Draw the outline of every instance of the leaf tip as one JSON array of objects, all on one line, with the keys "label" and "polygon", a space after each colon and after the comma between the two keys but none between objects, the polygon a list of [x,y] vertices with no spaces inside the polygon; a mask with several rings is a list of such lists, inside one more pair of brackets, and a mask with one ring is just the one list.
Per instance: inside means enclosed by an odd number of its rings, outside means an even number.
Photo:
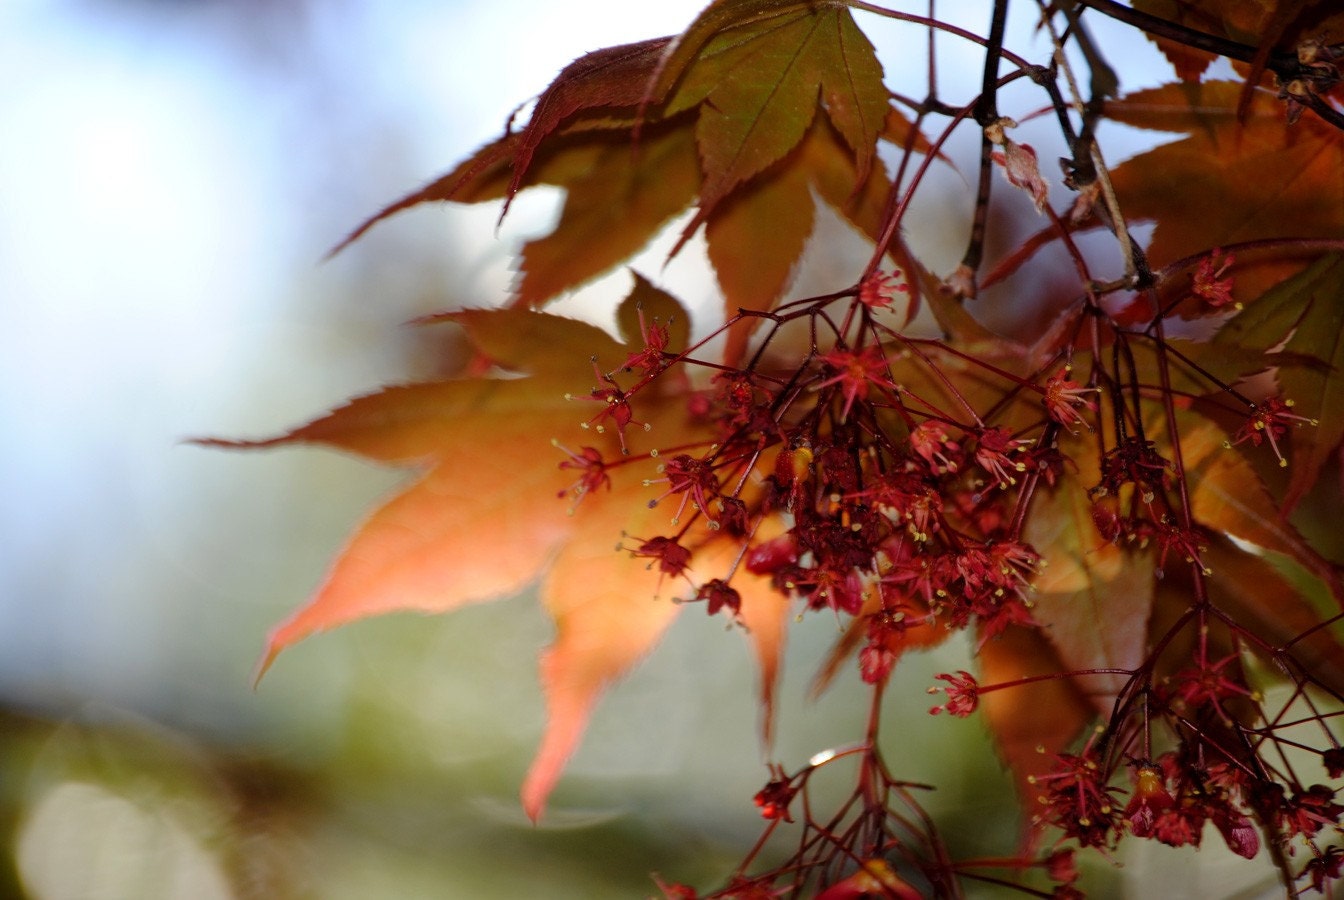
[{"label": "leaf tip", "polygon": [[540,819],[545,809],[545,798],[547,791],[541,791],[529,778],[522,788],[521,799],[524,812],[534,826],[539,825]]},{"label": "leaf tip", "polygon": [[255,666],[250,680],[251,688],[254,692],[258,690],[260,682],[273,663],[281,648],[276,646],[273,642],[268,641],[267,646]]},{"label": "leaf tip", "polygon": [[277,446],[286,442],[292,435],[285,435],[277,437],[253,440],[249,439],[235,439],[211,437],[192,437],[180,439],[179,443],[200,447],[216,449],[256,449]]},{"label": "leaf tip", "polygon": [[255,667],[251,680],[252,689],[256,691],[260,682],[278,656],[283,650],[306,637],[322,626],[313,626],[309,621],[313,604],[310,604],[273,628],[268,634],[264,650]]}]

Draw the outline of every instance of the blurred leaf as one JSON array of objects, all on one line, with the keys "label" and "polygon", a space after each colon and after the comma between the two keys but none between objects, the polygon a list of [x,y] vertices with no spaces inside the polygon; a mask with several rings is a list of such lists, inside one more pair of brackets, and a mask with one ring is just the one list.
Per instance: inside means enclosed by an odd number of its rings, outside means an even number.
[{"label": "blurred leaf", "polygon": [[[1028,684],[983,693],[979,702],[996,749],[1014,778],[1024,823],[1029,823],[1040,810],[1034,779],[1050,773],[1056,755],[1066,750],[1096,717],[1095,710],[1073,679],[1061,676],[1067,669],[1041,629],[1010,626],[999,636],[984,643],[979,651],[980,683],[985,687],[1037,676],[1061,675]],[[1026,840],[1031,841],[1035,835],[1027,829]]]},{"label": "blurred leaf", "polygon": [[[739,310],[769,311],[787,286],[814,225],[814,205],[809,168],[802,164],[785,166],[743,188],[715,210],[706,227],[708,255],[725,296],[726,314],[731,317]],[[734,324],[729,333],[723,361],[733,363],[742,358],[748,336],[762,319],[751,317]]]},{"label": "blurred leaf", "polygon": [[[1033,615],[1064,665],[1069,670],[1104,668],[1138,670],[1147,652],[1147,630],[1152,607],[1155,563],[1153,553],[1119,546],[1103,539],[1093,523],[1090,500],[1081,475],[1062,478],[1053,489],[1038,488],[1023,535],[1047,563],[1036,576]],[[1100,675],[1077,678],[1078,688],[1091,699],[1097,714],[1109,714],[1116,695],[1126,682],[1126,676]]]},{"label": "blurred leaf", "polygon": [[1344,693],[1344,645],[1340,641],[1338,625],[1324,628],[1318,627],[1334,614],[1328,607],[1323,609],[1272,564],[1268,557],[1239,549],[1225,539],[1215,536],[1202,556],[1212,572],[1207,581],[1210,600],[1250,632],[1276,648],[1288,647],[1294,657],[1315,680],[1337,694]]},{"label": "blurred leaf", "polygon": [[1231,350],[1246,350],[1267,353],[1282,342],[1311,306],[1330,307],[1329,294],[1339,290],[1344,271],[1343,258],[1337,254],[1327,254],[1304,271],[1275,285],[1228,320],[1220,327],[1212,342],[1217,348],[1216,353]]},{"label": "blurred leaf", "polygon": [[1262,480],[1240,450],[1226,447],[1228,436],[1216,423],[1193,412],[1181,410],[1177,414],[1183,462],[1189,479],[1192,514],[1199,524],[1257,546],[1289,556],[1325,583],[1344,605],[1344,589],[1333,566],[1318,554],[1285,517],[1282,510]]},{"label": "blurred leaf", "polygon": [[[1302,39],[1312,35],[1338,35],[1344,26],[1344,15],[1337,12],[1331,0],[1134,0],[1132,5],[1137,9],[1203,33],[1225,38],[1257,48],[1257,65],[1252,66],[1247,81],[1252,84],[1258,82],[1270,52],[1275,49],[1293,50]],[[1195,82],[1214,59],[1214,55],[1171,40],[1149,34],[1150,38],[1169,59],[1183,80]]]},{"label": "blurred leaf", "polygon": [[1335,254],[1325,258],[1310,271],[1316,276],[1302,287],[1304,313],[1284,350],[1321,362],[1323,366],[1285,365],[1279,370],[1279,381],[1285,396],[1297,402],[1296,412],[1317,422],[1314,426],[1295,429],[1292,436],[1291,473],[1284,506],[1291,508],[1317,481],[1328,458],[1344,438],[1344,417],[1338,414],[1344,407],[1344,255]]},{"label": "blurred leaf", "polygon": [[576,287],[612,268],[638,252],[662,226],[688,206],[695,197],[699,182],[692,133],[685,127],[646,132],[638,147],[632,148],[626,140],[605,145],[587,169],[573,178],[561,182],[567,192],[558,224],[550,234],[527,242],[521,253],[521,277],[515,293],[519,304],[534,309],[566,289]]},{"label": "blurred leaf", "polygon": [[[647,534],[667,517],[647,507],[648,492],[637,479],[621,479],[609,494],[584,499],[575,515],[576,526],[558,551],[541,586],[541,601],[556,622],[556,638],[541,655],[540,674],[546,701],[548,724],[521,791],[524,810],[534,820],[540,819],[547,798],[580,740],[598,698],[656,644],[680,608],[666,595],[662,574],[643,560],[631,559],[617,551],[616,542],[623,533]],[[492,544],[508,533],[493,522],[480,532]]]},{"label": "blurred leaf", "polygon": [[[763,748],[767,750],[773,745],[775,730],[775,699],[781,673],[788,625],[794,615],[790,600],[774,588],[769,577],[740,569],[732,573],[732,584],[741,596],[740,620],[757,662],[760,706],[760,731]],[[739,549],[727,542],[717,542],[707,546],[696,560],[697,574],[702,578],[725,577],[732,571]],[[758,538],[767,539],[784,530],[782,522],[777,518],[765,522],[757,532]]]},{"label": "blurred leaf", "polygon": [[[1242,241],[1282,238],[1344,238],[1344,133],[1310,115],[1288,127],[1283,105],[1272,93],[1257,90],[1243,116],[1237,115],[1241,84],[1222,81],[1199,84],[1172,84],[1130,94],[1105,106],[1108,117],[1134,126],[1187,133],[1185,137],[1129,159],[1112,170],[1111,177],[1125,216],[1156,221],[1148,254],[1156,267]],[[1260,294],[1301,265],[1287,258],[1237,268],[1237,287],[1251,297]]]}]

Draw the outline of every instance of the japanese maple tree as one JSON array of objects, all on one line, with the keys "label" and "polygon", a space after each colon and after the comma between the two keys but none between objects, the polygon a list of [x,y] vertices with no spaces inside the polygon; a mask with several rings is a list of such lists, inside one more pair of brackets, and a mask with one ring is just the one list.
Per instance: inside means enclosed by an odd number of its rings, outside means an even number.
[{"label": "japanese maple tree", "polygon": [[[432,317],[465,333],[472,355],[455,378],[382,388],[272,440],[210,442],[248,448],[313,442],[416,471],[407,487],[362,523],[312,600],[269,635],[262,672],[281,650],[319,630],[395,610],[442,612],[512,594],[535,582],[557,632],[539,663],[549,722],[521,794],[528,815],[538,818],[603,691],[637,664],[683,610],[723,618],[746,632],[758,661],[767,748],[785,632],[804,615],[837,619],[842,631],[817,680],[872,699],[864,734],[818,736],[815,758],[771,764],[756,798],[766,833],[718,890],[659,882],[668,897],[961,897],[969,880],[1014,887],[1031,896],[1083,897],[1075,856],[1136,839],[1197,846],[1206,838],[1279,870],[1285,893],[1328,892],[1341,875],[1344,673],[1340,447],[1344,434],[1344,12],[1311,0],[1084,0],[1011,4],[1040,20],[1035,56],[1004,42],[1009,0],[986,3],[979,33],[943,21],[935,2],[885,5],[857,0],[716,0],[680,35],[594,51],[562,70],[519,126],[359,227],[427,201],[501,204],[539,184],[565,191],[555,228],[521,247],[513,295]],[[936,716],[983,715],[1020,794],[1023,837],[1013,859],[955,859],[883,741],[883,695],[929,691]],[[671,226],[677,253],[701,234],[723,298],[716,308],[671,296],[653,272],[633,273],[613,331],[544,311],[547,304],[620,266]],[[920,205],[940,169],[970,182],[960,262],[940,270],[910,247]],[[872,253],[819,295],[795,290],[794,273],[824,206],[866,238]],[[1142,30],[1172,63],[1171,83],[1132,92],[1092,32],[1101,22]],[[970,632],[974,657],[929,685],[901,677],[903,655]],[[935,49],[948,39],[978,52],[976,87],[963,97],[944,94]],[[1152,149],[1117,163],[1097,139],[1110,122],[1165,133]],[[878,58],[880,40],[927,53],[927,74],[915,84],[892,83]],[[813,776],[843,759],[857,772],[847,801],[827,809],[810,797]],[[1016,133],[1029,118],[1048,122],[1053,136],[1030,147]],[[979,155],[953,161],[950,140],[976,135]],[[760,852],[783,841],[784,863]]]}]

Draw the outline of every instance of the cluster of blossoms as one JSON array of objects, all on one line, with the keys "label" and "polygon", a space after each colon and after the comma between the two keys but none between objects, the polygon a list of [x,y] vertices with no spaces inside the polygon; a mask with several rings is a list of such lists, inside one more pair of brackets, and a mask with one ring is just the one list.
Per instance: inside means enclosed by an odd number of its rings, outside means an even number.
[{"label": "cluster of blossoms", "polygon": [[[628,538],[624,548],[676,585],[682,602],[703,602],[708,612],[738,618],[744,600],[734,582],[745,572],[769,582],[784,600],[841,618],[862,679],[882,691],[904,649],[933,644],[952,631],[973,630],[981,647],[1013,626],[1034,627],[1032,582],[1045,560],[1022,536],[1033,493],[1077,474],[1083,442],[1094,441],[1095,479],[1086,489],[1098,538],[1137,553],[1154,553],[1156,574],[1188,582],[1192,601],[1137,669],[1110,671],[1128,677],[1109,720],[1078,753],[1060,753],[1053,771],[1035,778],[1041,808],[1035,820],[1080,847],[1110,849],[1125,834],[1178,846],[1200,844],[1206,822],[1214,825],[1234,853],[1251,858],[1261,849],[1258,826],[1286,853],[1288,839],[1301,838],[1310,855],[1300,877],[1324,891],[1344,859],[1322,836],[1339,831],[1342,807],[1322,784],[1302,785],[1292,764],[1266,762],[1294,742],[1283,733],[1306,717],[1325,733],[1329,776],[1338,775],[1341,755],[1323,713],[1270,715],[1248,682],[1240,654],[1249,647],[1288,667],[1293,660],[1211,606],[1203,585],[1210,534],[1189,516],[1178,465],[1145,430],[1139,392],[1118,372],[1093,364],[1085,384],[1063,360],[1023,376],[974,361],[939,341],[911,338],[884,323],[878,289],[893,290],[880,276],[845,294],[791,304],[763,318],[770,330],[746,366],[723,366],[670,350],[667,323],[640,321],[644,343],[614,372],[597,371],[591,399],[602,405],[587,427],[616,430],[623,455],[610,459],[587,445],[560,463],[579,475],[571,491],[576,501],[609,485],[615,469],[641,468],[651,508],[667,510],[667,532]],[[783,867],[749,877],[744,867],[719,897],[777,896],[781,879],[795,895],[809,885],[869,882],[878,886],[851,895],[903,896],[908,884],[873,864],[888,858],[923,877],[933,891],[954,872],[966,876],[977,864],[952,862],[904,784],[890,777],[871,742],[856,750],[870,774],[847,808],[830,820],[802,811],[805,850]],[[687,417],[706,435],[701,442],[634,454],[625,433],[641,424],[635,408],[667,378],[677,378]],[[814,764],[794,776],[777,767],[755,800],[771,829],[794,820]],[[1305,423],[1285,401],[1273,398],[1248,407],[1248,422],[1228,444],[1269,442],[1276,455],[1289,427]],[[1016,684],[980,685],[970,672],[940,675],[947,700],[930,711],[969,716],[986,691],[1012,689]],[[1069,848],[1057,844],[1040,856],[1012,862],[1049,873],[1058,898],[1079,897]],[[790,327],[809,327],[813,350],[792,362],[771,354],[772,343]],[[696,572],[698,551],[720,540],[735,546],[725,571]],[[848,298],[839,324],[829,307]],[[671,886],[669,896],[697,896],[687,888]],[[1202,635],[1191,660],[1189,633]]]},{"label": "cluster of blossoms", "polygon": [[[1013,514],[1024,483],[1055,476],[1054,434],[1088,402],[1084,389],[1055,375],[1033,391],[1041,401],[1031,435],[984,421],[937,367],[938,346],[912,341],[879,324],[864,301],[856,338],[837,333],[831,350],[814,353],[793,370],[772,371],[764,354],[746,368],[716,368],[708,386],[691,394],[688,411],[710,435],[700,446],[607,460],[592,446],[573,453],[561,465],[580,473],[572,491],[579,498],[608,484],[613,467],[651,460],[657,472],[643,483],[662,492],[650,497],[650,505],[669,509],[670,533],[639,538],[630,550],[670,577],[686,576],[695,549],[711,540],[731,540],[740,546],[733,569],[693,585],[692,599],[706,601],[711,613],[740,606],[731,581],[739,568],[768,578],[780,592],[811,609],[864,618],[874,654],[913,627],[939,625],[958,630],[976,623],[988,639],[1012,623],[1030,623],[1030,580],[1041,559],[1023,540]],[[637,422],[631,400],[674,368],[698,363],[666,351],[666,325],[645,326],[645,345],[621,367],[634,383],[622,388],[619,373],[598,373],[600,384],[590,395],[604,407],[587,425],[617,431],[626,450],[625,431]],[[822,302],[790,315],[771,315],[776,328],[796,319],[830,323]],[[947,397],[910,386],[916,381],[941,388]]]},{"label": "cluster of blossoms", "polygon": [[[838,617],[855,643],[861,679],[881,690],[906,646],[933,644],[954,631],[972,629],[983,643],[1011,626],[1032,624],[1032,581],[1043,560],[1023,538],[1021,509],[1037,483],[1053,484],[1063,470],[1056,437],[1087,426],[1078,412],[1095,410],[1094,389],[1072,380],[1061,362],[1029,379],[985,367],[979,374],[993,381],[991,409],[979,409],[944,369],[960,362],[941,342],[908,338],[882,320],[892,295],[906,287],[875,275],[849,294],[843,324],[829,310],[846,296],[796,303],[763,317],[771,329],[748,364],[730,368],[668,349],[668,323],[640,320],[643,342],[615,372],[597,372],[590,398],[601,406],[586,427],[617,432],[622,454],[608,459],[591,446],[565,452],[561,466],[577,474],[569,494],[577,501],[608,486],[620,469],[633,468],[649,491],[649,506],[667,512],[668,531],[627,537],[621,547],[656,570],[684,602],[704,602],[707,612],[737,618],[744,602],[735,582],[745,573],[772,586],[784,602]],[[817,839],[807,854],[780,870],[748,876],[745,869],[720,896],[777,896],[771,886],[784,870],[793,887],[839,884],[844,869],[897,897],[897,875],[876,865],[889,858],[918,871],[932,884],[951,878],[952,862],[904,784],[887,775],[873,744],[843,755],[860,755],[872,789],[833,819],[819,819],[795,802],[818,763],[791,777],[778,767],[755,801],[772,829],[799,816]],[[640,397],[686,396],[684,414],[706,435],[701,443],[640,453],[626,433],[641,426]],[[807,326],[821,347],[794,362],[770,352],[779,335]],[[948,712],[966,716],[975,706],[974,678],[963,673],[949,684]],[[735,546],[727,571],[698,571],[699,550],[716,541]],[[659,393],[661,380],[674,378],[693,389]],[[674,885],[668,896],[695,896]]]},{"label": "cluster of blossoms", "polygon": [[[1159,648],[1171,645],[1183,630],[1199,629],[1211,643],[1250,638],[1245,628],[1217,617],[1202,617],[1197,606],[1165,635],[1140,671],[1132,673],[1110,719],[1078,754],[1060,754],[1051,773],[1033,780],[1040,791],[1038,823],[1053,826],[1083,847],[1111,848],[1126,834],[1175,846],[1200,846],[1207,824],[1212,824],[1232,853],[1250,860],[1261,851],[1260,829],[1275,846],[1274,854],[1290,859],[1305,849],[1307,858],[1296,874],[1312,889],[1325,893],[1340,874],[1340,848],[1331,842],[1344,835],[1344,806],[1336,802],[1337,789],[1315,779],[1338,779],[1344,772],[1344,751],[1330,726],[1344,700],[1324,690],[1332,709],[1322,710],[1309,691],[1321,688],[1285,654],[1271,653],[1271,658],[1294,676],[1295,690],[1273,710],[1259,691],[1250,687],[1240,653],[1213,660],[1201,649],[1195,651],[1196,662],[1159,677],[1153,674],[1174,664]],[[1126,801],[1121,782],[1132,785]],[[1153,756],[1159,743],[1172,747]]]}]

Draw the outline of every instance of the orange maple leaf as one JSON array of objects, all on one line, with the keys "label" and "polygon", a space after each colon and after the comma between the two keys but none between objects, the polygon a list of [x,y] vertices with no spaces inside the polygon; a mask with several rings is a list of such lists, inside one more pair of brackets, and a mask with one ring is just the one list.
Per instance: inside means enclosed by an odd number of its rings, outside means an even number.
[{"label": "orange maple leaf", "polygon": [[[577,395],[594,382],[594,366],[607,373],[628,360],[639,331],[623,346],[598,328],[559,316],[520,310],[471,310],[443,316],[463,327],[479,355],[509,374],[395,386],[360,398],[282,436],[260,441],[203,441],[218,446],[255,448],[315,442],[384,463],[415,466],[421,474],[361,524],[310,601],[271,632],[257,673],[259,679],[282,650],[316,632],[374,615],[406,610],[440,613],[509,595],[539,580],[541,601],[556,623],[556,639],[542,654],[540,667],[548,724],[522,790],[524,810],[536,820],[603,692],[653,648],[681,608],[673,601],[686,584],[617,545],[666,530],[669,514],[649,502],[656,497],[656,445],[684,445],[705,438],[676,395],[640,396],[639,416],[651,433],[625,456],[611,427],[610,402]],[[743,572],[733,580],[742,602],[735,615],[750,635],[761,668],[766,737],[788,604],[764,578]],[[732,547],[708,538],[690,549],[689,571],[707,579],[731,566]],[[686,313],[640,278],[626,307],[639,303],[680,320],[679,340],[684,343]],[[591,464],[576,480],[575,461],[553,446],[556,436],[576,433],[598,445],[574,456]],[[619,321],[630,322],[634,311],[624,307]],[[585,434],[579,425],[590,416],[593,427]]]}]

